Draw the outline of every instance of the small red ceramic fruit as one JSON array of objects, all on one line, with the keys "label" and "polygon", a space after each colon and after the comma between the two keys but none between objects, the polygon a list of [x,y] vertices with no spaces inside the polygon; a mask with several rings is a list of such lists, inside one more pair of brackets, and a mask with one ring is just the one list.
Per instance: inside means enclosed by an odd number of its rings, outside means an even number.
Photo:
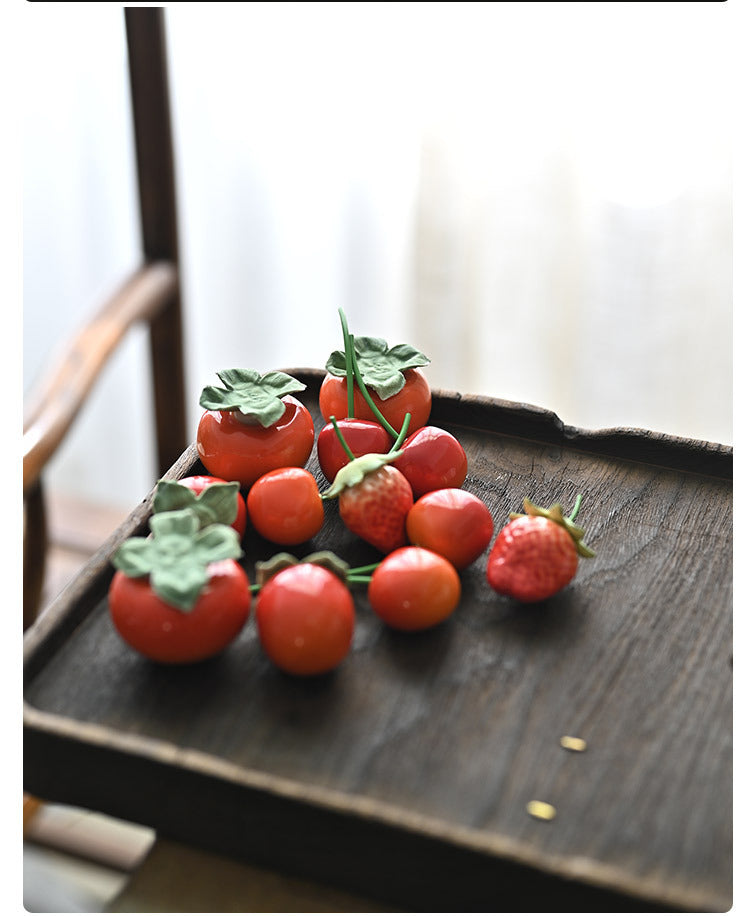
[{"label": "small red ceramic fruit", "polygon": [[435,626],[451,615],[459,603],[461,592],[461,585],[457,571],[448,560],[432,551],[417,546],[407,546],[396,550],[387,556],[373,572],[368,588],[368,599],[376,615],[392,628],[409,631],[423,630]]},{"label": "small red ceramic fruit", "polygon": [[[384,427],[377,422],[353,418],[343,418],[336,421],[340,432],[354,457],[360,457],[365,454],[388,452],[392,444],[391,437]],[[329,421],[319,432],[317,442],[317,450],[319,465],[328,482],[332,483],[336,475],[351,459],[340,442],[333,423]]]},{"label": "small red ceramic fruit", "polygon": [[150,519],[151,537],[135,537],[124,541],[113,558],[116,571],[109,588],[108,601],[112,623],[123,641],[146,658],[166,664],[184,664],[204,660],[222,651],[238,636],[249,616],[250,596],[248,578],[237,560],[242,553],[237,532],[228,525],[217,524],[201,527],[195,511],[185,509],[157,514]]},{"label": "small red ceramic fruit", "polygon": [[393,464],[410,481],[415,499],[431,491],[451,487],[461,487],[466,478],[468,463],[466,453],[459,441],[450,432],[434,426],[425,426],[408,436],[400,448],[402,454]]},{"label": "small red ceramic fruit", "polygon": [[217,373],[225,387],[207,386],[202,392],[199,403],[206,409],[199,421],[196,439],[198,455],[209,474],[231,481],[237,480],[242,488],[248,488],[263,474],[280,467],[304,466],[312,451],[315,435],[312,417],[306,407],[289,392],[304,390],[304,385],[285,373],[271,372],[261,375],[254,370],[232,369]]},{"label": "small red ceramic fruit", "polygon": [[289,546],[302,544],[315,536],[322,527],[324,519],[323,502],[315,479],[311,473],[303,468],[293,467],[275,469],[263,475],[251,486],[247,499],[248,512],[252,525],[261,536],[276,544]]},{"label": "small red ceramic fruit", "polygon": [[482,554],[491,541],[494,528],[492,516],[486,504],[474,494],[458,488],[446,488],[428,492],[417,500],[407,516],[406,524],[407,536],[412,544],[430,549],[445,557],[459,570],[468,566]]},{"label": "small red ceramic fruit", "polygon": [[274,664],[288,674],[300,676],[318,675],[332,671],[343,661],[350,649],[355,623],[354,601],[346,584],[330,570],[313,563],[300,562],[275,573],[260,589],[256,604],[255,618],[260,642],[264,651]]}]

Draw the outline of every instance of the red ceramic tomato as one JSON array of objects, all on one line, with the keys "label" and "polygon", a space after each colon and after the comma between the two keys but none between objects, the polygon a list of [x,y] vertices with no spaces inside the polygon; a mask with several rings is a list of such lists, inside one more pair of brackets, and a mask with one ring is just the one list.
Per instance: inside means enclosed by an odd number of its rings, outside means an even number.
[{"label": "red ceramic tomato", "polygon": [[323,504],[316,480],[310,472],[303,468],[292,467],[276,469],[265,474],[252,485],[247,497],[247,507],[251,522],[261,536],[274,543],[282,545],[295,545],[304,543],[318,533],[324,521]]},{"label": "red ceramic tomato", "polygon": [[395,550],[384,559],[373,573],[368,588],[368,598],[375,613],[387,624],[396,629],[411,631],[427,629],[448,618],[459,603],[461,592],[460,578],[453,565],[443,557],[433,551],[415,546],[407,546]]},{"label": "red ceramic tomato", "polygon": [[132,579],[118,570],[113,577],[109,592],[109,607],[113,624],[124,641],[141,654],[157,662],[174,664],[200,661],[219,653],[238,635],[247,620],[250,609],[250,596],[247,576],[242,568],[234,559],[215,561],[208,566],[209,580],[191,611],[182,611],[168,604],[153,592],[147,576]]},{"label": "red ceramic tomato", "polygon": [[282,570],[274,575],[261,589],[258,595],[255,616],[259,638],[265,653],[281,670],[293,675],[313,675],[326,673],[337,667],[348,653],[353,635],[355,618],[354,602],[348,588],[340,578],[326,568],[309,563],[301,563]]},{"label": "red ceramic tomato", "polygon": [[401,471],[411,484],[415,499],[430,491],[450,487],[459,487],[464,483],[467,473],[468,465],[466,453],[458,440],[445,430],[432,426],[424,426],[407,437],[401,448],[403,454],[394,462],[394,466]]},{"label": "red ceramic tomato", "polygon": [[459,488],[446,488],[429,492],[418,499],[407,515],[406,526],[408,539],[412,544],[432,550],[449,560],[459,570],[465,568],[480,556],[489,545],[494,529],[492,516],[486,504],[475,495]]},{"label": "red ceramic tomato", "polygon": [[[209,485],[216,483],[227,483],[228,481],[215,477],[207,475],[196,475],[190,477],[182,478],[177,481],[181,484],[186,486],[197,495],[204,491]],[[231,525],[238,533],[241,539],[246,529],[247,514],[245,501],[241,494],[237,493],[237,515]]]},{"label": "red ceramic tomato", "polygon": [[[431,389],[423,372],[417,368],[404,369],[405,384],[400,391],[386,399],[379,398],[375,392],[368,388],[376,405],[386,419],[396,431],[400,431],[406,412],[412,413],[409,428],[413,431],[427,423],[432,403]],[[327,373],[321,386],[319,396],[319,405],[322,416],[326,418],[333,416],[338,420],[348,417],[347,384],[345,378]],[[368,405],[360,391],[354,386],[354,417],[373,421],[377,419]]]},{"label": "red ceramic tomato", "polygon": [[[385,453],[389,451],[393,441],[383,426],[376,422],[354,418],[337,419],[337,425],[347,444],[355,457],[373,453]],[[349,462],[349,457],[344,450],[331,423],[327,423],[318,434],[317,445],[318,460],[323,474],[329,482],[333,482],[337,472]]]},{"label": "red ceramic tomato", "polygon": [[312,451],[315,435],[312,418],[306,407],[291,394],[281,398],[286,405],[282,418],[269,427],[243,422],[234,411],[206,410],[200,418],[197,433],[197,448],[200,459],[210,474],[231,481],[238,481],[243,488],[247,488],[266,472],[281,467],[304,466]]}]

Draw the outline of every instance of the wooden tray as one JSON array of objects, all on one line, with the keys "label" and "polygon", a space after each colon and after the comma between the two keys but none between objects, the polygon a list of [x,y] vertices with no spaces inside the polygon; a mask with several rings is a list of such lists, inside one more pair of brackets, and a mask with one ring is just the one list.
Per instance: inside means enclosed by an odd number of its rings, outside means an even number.
[{"label": "wooden tray", "polygon": [[[732,448],[635,430],[585,431],[566,427],[549,411],[507,402],[436,391],[431,422],[453,431],[468,452],[467,488],[488,502],[498,529],[526,497],[545,505],[559,499],[568,510],[579,491],[585,498],[578,518],[597,557],[582,562],[573,584],[548,602],[524,607],[493,593],[484,581],[486,554],[462,574],[463,601],[451,619],[432,631],[409,635],[389,631],[372,615],[361,587],[353,652],[334,674],[307,681],[282,675],[262,656],[252,620],[236,643],[215,660],[182,669],[146,663],[119,640],[109,621],[106,595],[113,551],[125,537],[146,531],[150,494],[25,638],[24,789],[43,798],[83,806],[151,826],[165,836],[368,895],[392,906],[421,911],[726,911],[732,904],[732,531]],[[344,530],[331,503],[320,537],[296,553],[328,548],[359,565],[379,556]],[[244,542],[247,569],[279,550],[250,532]],[[302,395],[320,425],[316,399],[322,372],[291,369],[309,387]],[[525,805],[534,798],[554,804],[558,817],[547,822],[530,818]],[[173,479],[202,471],[194,447],[169,472]],[[588,741],[584,754],[564,750],[559,739],[567,733]]]}]

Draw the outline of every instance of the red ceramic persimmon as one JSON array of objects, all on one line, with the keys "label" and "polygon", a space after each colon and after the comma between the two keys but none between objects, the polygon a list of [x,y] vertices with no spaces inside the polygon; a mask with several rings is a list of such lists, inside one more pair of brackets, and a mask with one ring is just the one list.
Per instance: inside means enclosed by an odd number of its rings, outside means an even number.
[{"label": "red ceramic persimmon", "polygon": [[375,613],[388,625],[396,629],[408,631],[424,630],[438,624],[450,616],[458,605],[461,594],[460,579],[455,568],[448,560],[431,550],[415,546],[407,546],[395,550],[382,561],[372,574],[368,589],[368,598]]},{"label": "red ceramic persimmon", "polygon": [[324,519],[323,502],[314,476],[304,468],[290,467],[272,470],[260,477],[251,487],[247,497],[248,513],[252,524],[261,536],[274,543],[282,545],[294,545],[301,544],[310,539],[321,529]]},{"label": "red ceramic persimmon", "polygon": [[353,635],[355,619],[354,601],[345,583],[331,571],[315,564],[303,562],[283,569],[277,573],[261,588],[257,598],[255,616],[259,639],[263,649],[274,664],[286,673],[299,676],[323,674],[337,668],[349,651]]},{"label": "red ceramic persimmon", "polygon": [[[366,386],[375,404],[385,418],[396,431],[400,430],[407,412],[411,414],[409,429],[414,430],[426,424],[430,414],[432,402],[431,389],[424,373],[418,367],[403,371],[405,383],[401,390],[387,398],[381,398],[372,386]],[[338,420],[348,417],[347,379],[327,373],[321,385],[319,397],[319,406],[323,417],[333,416]],[[372,421],[378,420],[359,389],[354,390],[354,417]]]},{"label": "red ceramic persimmon", "polygon": [[434,426],[424,426],[408,436],[401,447],[402,455],[392,464],[401,471],[411,484],[415,499],[428,492],[448,487],[461,487],[466,478],[468,466],[466,453],[459,441],[451,434],[445,430]]},{"label": "red ceramic persimmon", "polygon": [[110,615],[116,631],[127,644],[146,657],[158,662],[173,664],[196,662],[213,656],[230,644],[243,628],[251,610],[248,577],[236,560],[242,553],[237,532],[227,525],[217,524],[201,527],[197,514],[189,509],[157,513],[149,522],[153,536],[130,538],[123,542],[112,560],[116,570],[108,592]]},{"label": "red ceramic persimmon", "polygon": [[306,387],[281,371],[261,375],[251,370],[225,370],[218,374],[226,388],[211,386],[203,389],[199,403],[206,408],[199,421],[196,439],[199,457],[210,475],[238,482],[243,489],[249,487],[263,474],[280,467],[303,467],[311,454],[315,437],[313,420],[307,408],[288,392]]},{"label": "red ceramic persimmon", "polygon": [[109,593],[109,606],[113,624],[124,641],[147,658],[162,663],[182,664],[200,661],[217,654],[233,641],[245,624],[249,614],[250,604],[248,579],[243,569],[235,560],[223,560],[208,566],[209,582],[193,608],[186,613],[170,605],[154,593],[147,578],[131,579],[119,570],[114,574]]},{"label": "red ceramic persimmon", "polygon": [[[205,491],[209,486],[219,483],[226,483],[230,482],[220,478],[208,475],[194,475],[189,477],[181,478],[178,483],[190,489],[194,494],[199,495]],[[231,526],[237,531],[241,539],[244,535],[246,528],[247,517],[246,504],[242,495],[238,492],[236,496],[237,512],[234,520],[230,522]]]},{"label": "red ceramic persimmon", "polygon": [[459,570],[465,568],[477,559],[491,542],[494,528],[492,516],[486,504],[474,494],[462,489],[451,487],[428,492],[419,498],[409,512],[406,521],[407,536],[411,544],[432,550],[449,560]]},{"label": "red ceramic persimmon", "polygon": [[[337,419],[337,426],[355,458],[372,453],[387,453],[393,443],[390,436],[382,425],[374,421],[351,418]],[[333,424],[329,422],[319,432],[317,440],[317,452],[320,468],[328,481],[333,482],[337,472],[349,462],[350,458],[346,453],[337,436]]]}]

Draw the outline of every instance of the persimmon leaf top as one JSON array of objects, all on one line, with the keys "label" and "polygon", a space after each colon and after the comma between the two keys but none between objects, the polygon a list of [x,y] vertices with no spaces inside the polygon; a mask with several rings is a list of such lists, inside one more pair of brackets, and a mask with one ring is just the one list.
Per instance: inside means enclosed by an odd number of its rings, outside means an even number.
[{"label": "persimmon leaf top", "polygon": [[257,370],[244,369],[229,369],[216,372],[224,387],[208,386],[203,389],[199,399],[200,405],[208,410],[237,411],[266,427],[271,426],[282,417],[286,408],[281,398],[285,395],[304,390],[306,386],[301,382],[286,373],[279,371],[272,371],[261,375]]},{"label": "persimmon leaf top", "polygon": [[183,612],[192,610],[202,590],[209,580],[208,564],[225,559],[238,559],[242,554],[237,532],[226,524],[212,524],[202,528],[198,515],[191,509],[161,512],[152,516],[149,525],[152,533],[150,537],[135,537],[125,540],[113,557],[113,565],[129,577],[137,578],[148,576],[151,589],[168,604]]},{"label": "persimmon leaf top", "polygon": [[237,494],[239,490],[239,482],[221,482],[211,483],[198,495],[187,486],[175,480],[158,480],[154,494],[153,509],[154,513],[189,509],[193,510],[199,519],[200,527],[205,527],[211,524],[224,524],[231,525],[235,520],[237,513]]},{"label": "persimmon leaf top", "polygon": [[[384,400],[396,394],[404,387],[405,379],[404,372],[408,369],[429,365],[430,361],[425,355],[410,345],[404,343],[389,347],[387,341],[381,338],[365,336],[353,336],[354,353],[359,371],[366,386],[373,389],[380,398]],[[346,355],[344,350],[336,350],[330,354],[325,368],[330,374],[340,377],[346,377],[347,373]]]}]

